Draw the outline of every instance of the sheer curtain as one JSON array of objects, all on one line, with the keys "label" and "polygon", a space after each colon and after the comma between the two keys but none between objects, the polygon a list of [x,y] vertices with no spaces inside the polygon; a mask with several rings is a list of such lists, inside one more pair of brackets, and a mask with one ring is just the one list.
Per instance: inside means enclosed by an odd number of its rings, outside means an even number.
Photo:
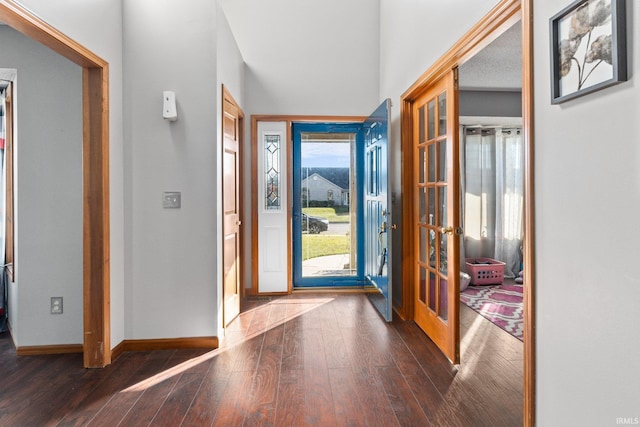
[{"label": "sheer curtain", "polygon": [[520,128],[473,128],[469,127],[462,130],[464,148],[463,171],[464,169],[463,190],[464,228],[465,232],[464,251],[466,257],[486,257],[496,259],[506,263],[505,270],[505,277],[514,277],[521,269],[522,256],[521,251],[523,235],[523,147]]}]

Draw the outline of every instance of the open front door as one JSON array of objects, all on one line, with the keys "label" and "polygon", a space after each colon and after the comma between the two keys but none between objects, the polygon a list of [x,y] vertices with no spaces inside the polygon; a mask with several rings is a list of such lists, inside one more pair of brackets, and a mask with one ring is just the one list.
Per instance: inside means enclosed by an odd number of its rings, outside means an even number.
[{"label": "open front door", "polygon": [[459,245],[461,230],[459,222],[459,153],[457,123],[457,69],[454,69],[427,89],[413,104],[414,125],[413,130],[413,179],[410,197],[415,201],[412,219],[414,242],[414,316],[416,322],[453,363],[459,363],[459,288],[460,254]]},{"label": "open front door", "polygon": [[388,151],[390,112],[390,100],[386,99],[363,124],[365,161],[364,219],[365,229],[365,276],[368,282],[377,288],[378,292],[369,294],[370,299],[387,322],[392,320],[391,269],[391,233],[394,227],[390,210],[391,202],[388,182],[389,176],[389,158]]}]

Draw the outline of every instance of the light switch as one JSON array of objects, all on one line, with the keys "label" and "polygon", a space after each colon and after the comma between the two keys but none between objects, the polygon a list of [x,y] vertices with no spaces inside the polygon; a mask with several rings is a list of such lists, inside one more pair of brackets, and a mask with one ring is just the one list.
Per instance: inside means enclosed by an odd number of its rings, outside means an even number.
[{"label": "light switch", "polygon": [[181,206],[181,192],[164,192],[163,195],[163,208],[180,208]]}]

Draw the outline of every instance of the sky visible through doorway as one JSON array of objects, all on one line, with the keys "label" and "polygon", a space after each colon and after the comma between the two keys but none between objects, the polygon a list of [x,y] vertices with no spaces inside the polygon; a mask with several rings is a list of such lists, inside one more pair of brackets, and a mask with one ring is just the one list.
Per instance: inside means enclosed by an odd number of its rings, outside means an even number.
[{"label": "sky visible through doorway", "polygon": [[350,143],[346,142],[333,142],[329,143],[325,142],[305,142],[302,144],[301,159],[302,167],[335,167],[337,168],[350,167]]}]

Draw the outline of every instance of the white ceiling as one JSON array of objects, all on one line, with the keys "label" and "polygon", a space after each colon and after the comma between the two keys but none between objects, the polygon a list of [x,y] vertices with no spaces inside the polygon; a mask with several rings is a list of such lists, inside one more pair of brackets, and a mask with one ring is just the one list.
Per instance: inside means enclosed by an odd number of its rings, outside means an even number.
[{"label": "white ceiling", "polygon": [[459,67],[459,84],[461,90],[487,90],[520,91],[522,86],[521,73],[522,66],[521,59],[521,27],[520,20],[480,52]]}]

